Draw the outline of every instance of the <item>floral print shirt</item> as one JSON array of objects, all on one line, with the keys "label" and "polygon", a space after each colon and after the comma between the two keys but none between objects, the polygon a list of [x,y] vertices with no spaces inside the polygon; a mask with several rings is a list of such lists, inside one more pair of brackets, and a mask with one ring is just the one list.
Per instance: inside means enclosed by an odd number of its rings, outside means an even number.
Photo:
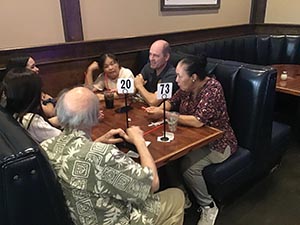
[{"label": "floral print shirt", "polygon": [[206,125],[211,126],[224,131],[223,137],[220,138],[210,144],[211,150],[215,150],[223,153],[229,144],[232,153],[236,151],[237,147],[237,141],[233,131],[230,125],[225,99],[222,87],[220,83],[214,78],[210,78],[204,85],[194,98],[191,92],[185,92],[179,89],[172,97],[170,100],[172,106],[172,110],[177,110],[180,114],[187,115],[193,115],[200,121]]},{"label": "floral print shirt", "polygon": [[159,195],[150,193],[153,176],[150,168],[144,167],[134,161],[119,150],[114,145],[91,141],[83,131],[66,129],[61,135],[45,141],[40,144],[46,152],[62,186],[73,221],[77,225],[114,225],[137,224],[145,225],[154,224],[159,213],[160,207]]}]

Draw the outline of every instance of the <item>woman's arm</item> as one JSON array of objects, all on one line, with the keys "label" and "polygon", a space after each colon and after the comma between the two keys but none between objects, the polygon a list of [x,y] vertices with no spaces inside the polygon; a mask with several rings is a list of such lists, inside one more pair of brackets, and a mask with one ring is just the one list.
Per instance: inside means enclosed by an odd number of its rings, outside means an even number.
[{"label": "woman's arm", "polygon": [[[163,105],[164,103],[161,104],[161,105],[157,107],[153,106],[152,106],[145,108],[145,110],[148,114],[149,118],[156,120],[161,119],[163,116]],[[166,111],[170,111],[171,109],[171,103],[169,101],[165,101],[165,109]]]},{"label": "woman's arm", "polygon": [[203,123],[193,115],[179,115],[179,118],[178,123],[182,125],[194,127],[200,127],[204,125],[204,123]]},{"label": "woman's arm", "polygon": [[89,65],[86,71],[85,78],[85,86],[89,87],[93,85],[93,73],[94,71],[99,69],[98,63],[95,61]]}]

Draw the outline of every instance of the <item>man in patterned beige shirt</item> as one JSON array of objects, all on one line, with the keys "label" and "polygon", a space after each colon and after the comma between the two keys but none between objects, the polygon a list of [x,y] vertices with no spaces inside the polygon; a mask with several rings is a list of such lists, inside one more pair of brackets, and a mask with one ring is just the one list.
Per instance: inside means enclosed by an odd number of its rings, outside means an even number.
[{"label": "man in patterned beige shirt", "polygon": [[[99,102],[96,96],[89,90],[83,87],[77,87],[63,94],[57,102],[56,109],[58,119],[64,129],[61,135],[45,141],[41,145],[45,150],[62,186],[72,218],[75,224],[107,225],[120,224],[165,224],[183,224],[183,212],[184,198],[183,194],[179,189],[171,188],[154,194],[159,188],[159,179],[156,167],[152,157],[147,148],[143,136],[143,131],[138,127],[134,126],[127,129],[126,133],[121,129],[113,129],[94,141],[90,139],[92,125],[98,124]],[[140,164],[135,162],[116,147],[114,143],[121,142],[122,138],[113,138],[117,134],[135,145],[140,156]]]}]

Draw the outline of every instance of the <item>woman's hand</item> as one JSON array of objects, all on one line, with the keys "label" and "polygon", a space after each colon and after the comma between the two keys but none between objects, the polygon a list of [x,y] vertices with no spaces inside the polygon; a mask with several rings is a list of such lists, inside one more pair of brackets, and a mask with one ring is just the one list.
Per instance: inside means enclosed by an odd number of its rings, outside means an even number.
[{"label": "woman's hand", "polygon": [[102,93],[95,93],[99,100],[100,101],[104,101],[104,94]]},{"label": "woman's hand", "polygon": [[88,66],[87,70],[91,72],[96,71],[94,70],[99,70],[99,66],[97,62],[95,61],[93,62]]},{"label": "woman's hand", "polygon": [[86,87],[94,91],[94,93],[97,89],[94,87],[93,86],[93,72],[97,70],[99,70],[99,66],[97,62],[95,61],[91,63],[88,67],[85,73],[84,84]]},{"label": "woman's hand", "polygon": [[104,119],[104,111],[101,109],[99,109],[98,120],[101,121]]},{"label": "woman's hand", "polygon": [[47,118],[50,118],[55,116],[55,106],[53,102],[54,101],[48,101],[46,100],[53,99],[52,96],[49,95],[43,92],[42,91],[41,98],[41,103],[42,109]]},{"label": "woman's hand", "polygon": [[157,120],[162,118],[163,116],[163,109],[162,109],[159,107],[150,106],[150,107],[145,108],[145,110],[147,113],[149,118],[154,119],[152,120]]}]

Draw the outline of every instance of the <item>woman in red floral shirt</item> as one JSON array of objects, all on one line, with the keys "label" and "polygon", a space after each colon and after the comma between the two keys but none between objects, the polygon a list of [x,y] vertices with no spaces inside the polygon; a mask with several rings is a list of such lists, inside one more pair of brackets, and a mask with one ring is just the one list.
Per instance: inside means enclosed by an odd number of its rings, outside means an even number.
[{"label": "woman in red floral shirt", "polygon": [[[214,224],[216,218],[218,213],[218,209],[207,189],[206,184],[202,175],[202,170],[208,165],[222,162],[228,158],[237,148],[237,140],[231,127],[227,111],[225,99],[221,84],[215,78],[206,76],[205,68],[207,60],[204,56],[200,58],[193,56],[182,58],[176,68],[176,72],[177,76],[176,81],[180,89],[175,93],[171,99],[166,101],[166,110],[171,111],[178,111],[180,114],[178,123],[186,126],[199,127],[206,125],[214,127],[224,131],[223,136],[209,145],[193,151],[184,157],[181,162],[181,166],[183,171],[183,176],[186,184],[192,191],[198,203],[202,209],[202,213],[198,225],[205,224]],[[160,118],[163,114],[162,106],[158,107],[149,107],[146,109],[150,117],[155,118]]]}]

